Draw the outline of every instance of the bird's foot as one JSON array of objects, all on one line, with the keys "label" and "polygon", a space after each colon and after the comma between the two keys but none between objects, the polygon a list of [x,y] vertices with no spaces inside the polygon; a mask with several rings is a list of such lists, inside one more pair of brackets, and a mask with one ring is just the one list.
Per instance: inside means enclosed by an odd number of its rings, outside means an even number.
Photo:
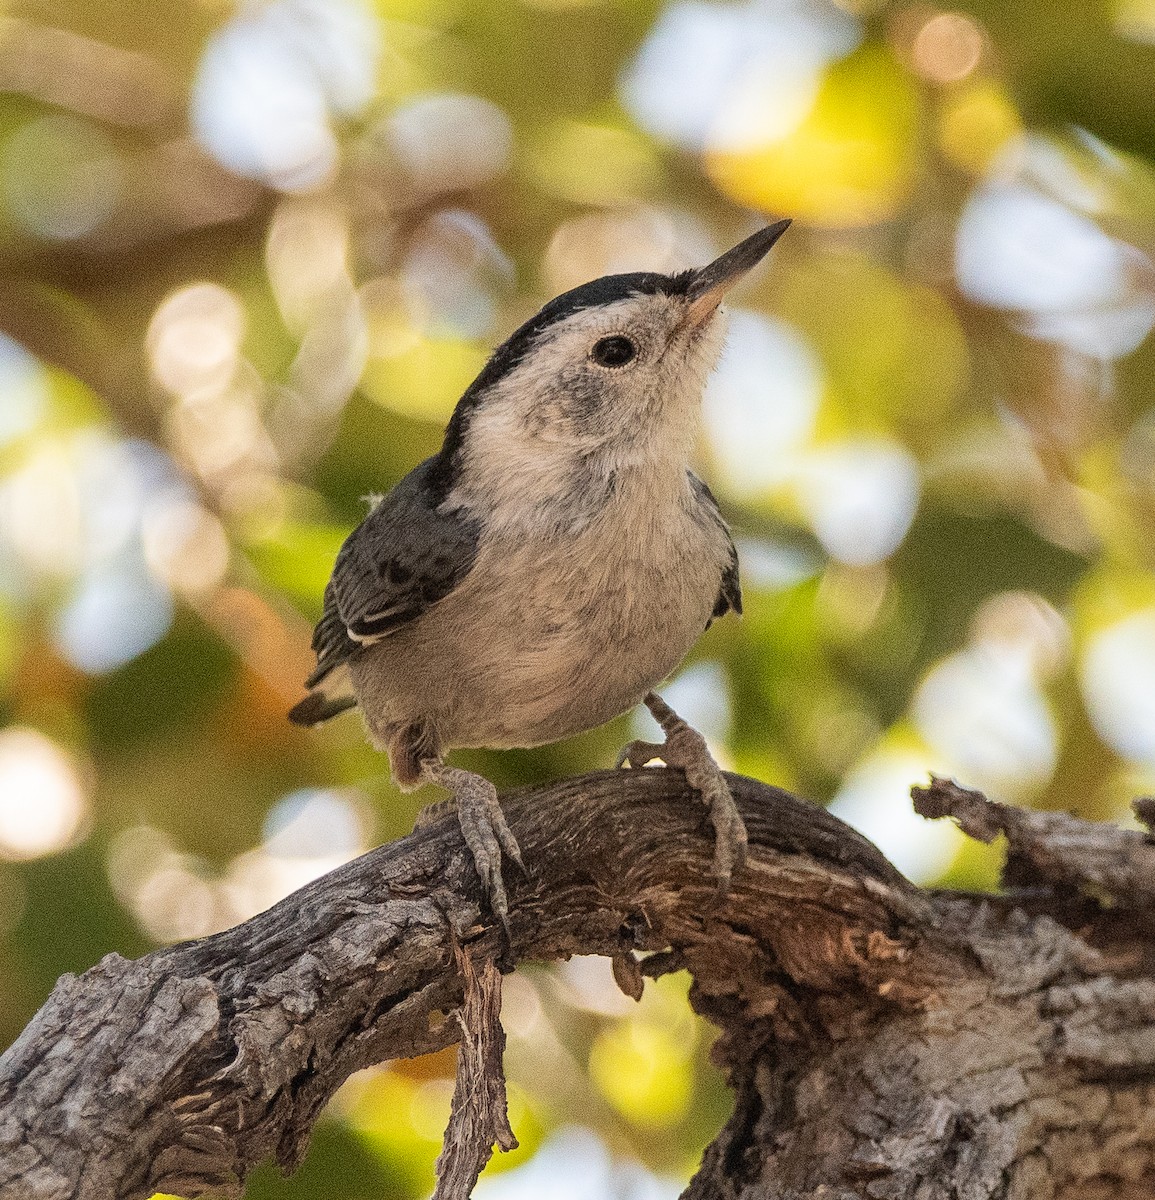
[{"label": "bird's foot", "polygon": [[500,920],[508,933],[508,903],[501,870],[502,850],[525,872],[520,849],[500,807],[495,786],[481,775],[431,760],[421,766],[426,779],[449,789],[453,795],[461,830],[493,912]]},{"label": "bird's foot", "polygon": [[446,799],[424,804],[418,812],[414,820],[414,830],[423,830],[431,827],[447,816],[457,813],[457,802],[452,796]]},{"label": "bird's foot", "polygon": [[748,840],[746,828],[723,773],[711,754],[704,738],[681,718],[656,693],[648,693],[644,702],[661,727],[666,739],[662,744],[637,740],[626,746],[618,757],[617,766],[642,767],[654,759],[661,759],[669,768],[682,770],[690,787],[698,792],[707,806],[715,834],[714,870],[720,894],[728,894],[734,871],[741,868],[746,861]]},{"label": "bird's foot", "polygon": [[663,743],[654,743],[642,740],[634,740],[625,746],[618,755],[615,766],[619,769],[627,766],[634,769],[639,769],[644,767],[654,760],[666,761],[664,756],[667,746]]}]

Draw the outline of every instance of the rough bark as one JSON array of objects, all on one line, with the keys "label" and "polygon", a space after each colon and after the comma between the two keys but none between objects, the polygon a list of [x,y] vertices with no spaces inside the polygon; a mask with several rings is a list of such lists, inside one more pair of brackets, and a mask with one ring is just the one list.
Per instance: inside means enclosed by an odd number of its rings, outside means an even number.
[{"label": "rough bark", "polygon": [[290,1170],[302,1159],[314,1119],[350,1072],[384,1059],[421,1054],[463,1039],[451,1126],[439,1168],[441,1196],[464,1196],[495,1142],[511,1144],[500,1069],[499,974],[524,960],[607,953],[624,990],[636,995],[644,977],[684,968],[693,973],[692,1004],[722,1030],[714,1053],[736,1092],[735,1108],[686,1192],[692,1198],[1037,1200],[1155,1195],[1155,843],[1139,832],[1006,808],[939,781],[916,796],[923,812],[954,816],[975,836],[1009,841],[1009,890],[1001,897],[921,892],[905,881],[868,842],[820,810],[772,787],[730,777],[750,834],[750,861],[723,902],[713,886],[710,826],[674,771],[603,772],[503,798],[533,878],[510,874],[511,942],[482,910],[477,880],[452,816],[348,864],[239,927],[129,962],[112,954],[80,978],[64,976],[35,1020],[0,1060],[0,1199],[136,1200],[153,1192],[237,1194],[246,1172],[270,1155]]}]

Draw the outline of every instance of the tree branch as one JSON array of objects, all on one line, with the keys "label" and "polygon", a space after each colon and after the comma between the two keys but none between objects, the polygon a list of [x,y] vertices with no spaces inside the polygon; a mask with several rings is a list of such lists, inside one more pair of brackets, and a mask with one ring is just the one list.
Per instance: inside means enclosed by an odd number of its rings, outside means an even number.
[{"label": "tree branch", "polygon": [[[510,877],[511,944],[483,911],[472,863],[452,816],[356,860],[233,930],[128,962],[112,954],[82,977],[64,976],[45,1006],[0,1062],[0,1199],[137,1200],[154,1192],[238,1194],[246,1173],[269,1156],[290,1170],[302,1159],[313,1122],[351,1072],[381,1060],[427,1053],[467,1036],[438,1187],[442,1197],[466,1195],[495,1142],[511,1145],[500,1070],[499,973],[524,960],[607,953],[625,990],[637,992],[643,978],[686,967],[694,977],[691,1002],[723,1030],[714,1052],[736,1091],[736,1107],[687,1191],[690,1197],[952,1197],[1147,1196],[1155,1173],[1155,972],[1150,892],[1137,887],[1101,906],[1102,876],[1083,871],[1079,838],[1060,839],[1065,870],[1032,873],[1022,825],[997,811],[1023,876],[1007,899],[922,893],[903,879],[868,842],[820,809],[752,780],[730,777],[751,837],[751,859],[724,902],[713,887],[710,826],[677,772],[600,772],[502,798],[533,878]],[[968,822],[986,801],[936,782],[921,801]],[[1099,832],[1096,853],[1142,863],[1143,835],[1075,822]]]}]

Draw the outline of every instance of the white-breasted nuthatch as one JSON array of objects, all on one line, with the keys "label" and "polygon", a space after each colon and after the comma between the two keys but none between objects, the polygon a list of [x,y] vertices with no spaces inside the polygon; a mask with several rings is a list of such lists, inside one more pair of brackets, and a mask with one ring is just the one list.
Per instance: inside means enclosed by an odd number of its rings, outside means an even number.
[{"label": "white-breasted nuthatch", "polygon": [[725,339],[718,308],[726,292],[765,256],[790,223],[781,221],[751,236],[704,268],[674,274],[638,273],[606,276],[556,297],[498,348],[456,406],[439,453],[423,462],[377,502],[339,550],[313,641],[318,665],[306,682],[310,694],[288,714],[296,724],[314,725],[359,704],[373,745],[388,752],[395,781],[406,790],[433,781],[453,792],[463,833],[495,912],[505,922],[507,907],[501,872],[502,850],[521,865],[520,853],[489,780],[443,761],[452,747],[522,748],[557,741],[608,721],[644,701],[667,735],[664,745],[632,742],[618,760],[638,767],[655,758],[681,770],[708,805],[716,840],[716,871],[723,890],[745,855],[746,831],[722,774],[699,736],[654,693],[713,619],[741,608],[737,555],[729,531],[707,486],[689,470],[704,388]]}]

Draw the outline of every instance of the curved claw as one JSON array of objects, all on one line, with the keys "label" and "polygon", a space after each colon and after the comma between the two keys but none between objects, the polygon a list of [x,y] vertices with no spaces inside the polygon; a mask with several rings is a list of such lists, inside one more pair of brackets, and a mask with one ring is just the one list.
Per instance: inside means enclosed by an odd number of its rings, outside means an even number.
[{"label": "curved claw", "polygon": [[501,870],[502,850],[526,873],[520,849],[500,807],[495,786],[482,776],[434,761],[423,764],[424,777],[452,790],[460,827],[492,911],[500,920],[509,937],[508,901]]},{"label": "curved claw", "polygon": [[660,759],[665,762],[666,745],[662,743],[653,743],[641,740],[635,740],[626,745],[618,755],[615,766],[618,770],[626,766],[635,769],[642,768],[655,759]]},{"label": "curved claw", "polygon": [[462,833],[471,854],[484,890],[488,895],[492,909],[505,926],[508,922],[508,904],[500,867],[501,848],[491,822],[485,797],[464,789],[457,793],[459,817]]},{"label": "curved claw", "polygon": [[668,767],[683,771],[688,785],[700,795],[708,810],[715,837],[714,873],[717,879],[719,892],[723,897],[728,894],[734,872],[744,866],[747,858],[748,840],[746,828],[722,771],[713,758],[704,737],[682,719],[656,694],[650,693],[644,701],[667,736],[662,745],[638,741],[630,743],[619,756],[618,765],[643,766],[654,758],[660,758]]},{"label": "curved claw", "polygon": [[519,846],[507,822],[497,797],[496,789],[493,788],[488,798],[488,811],[493,831],[502,849],[518,867],[523,875],[528,875]]},{"label": "curved claw", "polygon": [[709,806],[709,816],[715,831],[715,844],[714,867],[720,893],[724,896],[729,893],[733,872],[742,868],[746,863],[748,847],[748,835],[743,821],[728,786],[719,773],[718,781],[720,787],[712,790],[708,797],[703,793]]}]

